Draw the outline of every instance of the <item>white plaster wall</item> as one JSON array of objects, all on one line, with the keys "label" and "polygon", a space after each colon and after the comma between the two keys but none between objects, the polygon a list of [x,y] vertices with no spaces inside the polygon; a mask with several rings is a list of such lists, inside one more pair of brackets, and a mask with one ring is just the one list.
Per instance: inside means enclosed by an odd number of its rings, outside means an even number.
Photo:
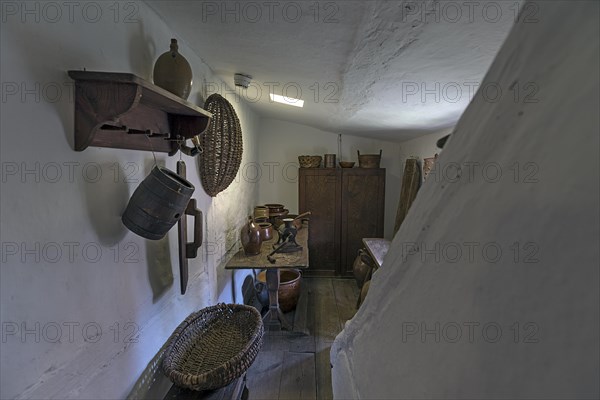
[{"label": "white plaster wall", "polygon": [[436,153],[440,155],[441,151],[436,144],[437,140],[449,134],[453,131],[453,127],[448,129],[445,129],[438,132],[426,135],[406,141],[401,142],[401,154],[404,161],[409,158],[418,158],[421,162],[424,158],[433,157]]},{"label": "white plaster wall", "polygon": [[[483,82],[494,82],[504,89],[533,82],[539,89],[533,102],[516,101],[511,94],[491,103],[478,95],[466,110],[438,162],[442,167],[455,161],[463,166],[461,174],[449,171],[436,179],[428,178],[395,239],[381,269],[374,276],[366,302],[337,338],[331,352],[334,394],[337,399],[461,398],[466,399],[497,398],[591,399],[599,397],[599,222],[599,120],[598,2],[532,2],[528,5],[539,8],[537,22],[516,24]],[[470,175],[467,163],[498,163],[494,168]],[[494,173],[500,165],[503,174]]]},{"label": "white plaster wall", "polygon": [[[82,152],[73,152],[73,86],[65,71],[72,69],[131,72],[150,80],[154,59],[167,50],[171,38],[179,36],[142,2],[56,2],[2,2],[1,47],[2,96],[0,126],[2,174],[1,217],[2,264],[1,269],[1,398],[68,398],[111,399],[124,398],[149,362],[174,329],[191,312],[219,301],[242,301],[238,291],[244,274],[237,276],[233,288],[231,273],[222,270],[229,249],[237,249],[238,228],[257,201],[257,185],[240,178],[214,199],[205,194],[198,178],[196,161],[186,156],[189,180],[197,187],[194,195],[204,213],[205,242],[197,259],[190,261],[190,280],[186,296],[180,296],[177,248],[175,229],[163,240],[155,242],[142,239],[121,226],[120,217],[132,192],[153,166],[152,153],[114,149],[89,148]],[[244,164],[257,160],[258,117],[242,102],[234,102],[244,133]],[[189,100],[201,106],[208,94],[202,90],[203,81],[217,81],[209,67],[180,40],[180,52],[192,63],[195,84]],[[158,162],[174,170],[178,158],[157,154]],[[204,36],[197,40],[215,40]],[[126,340],[134,332],[133,342]],[[81,330],[88,323],[88,332]]]},{"label": "white plaster wall", "polygon": [[[324,154],[338,154],[338,148],[338,134],[319,130],[308,126],[279,120],[262,118],[258,140],[260,165],[248,169],[248,177],[259,182],[259,203],[283,203],[293,214],[298,212],[298,155],[320,155],[324,158]],[[391,238],[398,204],[402,170],[401,151],[400,145],[396,143],[347,135],[342,135],[341,157],[345,161],[355,161],[358,167],[357,149],[363,154],[374,154],[383,149],[381,167],[386,169],[385,219],[384,234],[386,238]],[[340,160],[339,154],[335,161]]]}]

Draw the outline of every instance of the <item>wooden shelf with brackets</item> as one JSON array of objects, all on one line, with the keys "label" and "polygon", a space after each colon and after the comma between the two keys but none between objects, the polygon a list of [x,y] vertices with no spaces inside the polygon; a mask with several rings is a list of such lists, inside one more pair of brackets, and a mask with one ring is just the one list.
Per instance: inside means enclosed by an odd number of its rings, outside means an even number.
[{"label": "wooden shelf with brackets", "polygon": [[75,82],[75,151],[82,151],[90,146],[164,152],[173,155],[180,149],[177,141],[188,139],[200,134],[207,128],[212,115],[201,108],[131,73],[122,73],[79,71],[72,71],[67,72]]}]

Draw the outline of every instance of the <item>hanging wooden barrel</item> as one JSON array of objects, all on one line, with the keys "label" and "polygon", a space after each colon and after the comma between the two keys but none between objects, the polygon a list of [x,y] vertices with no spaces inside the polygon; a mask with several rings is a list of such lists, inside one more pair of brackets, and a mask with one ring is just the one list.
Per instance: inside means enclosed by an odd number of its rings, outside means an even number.
[{"label": "hanging wooden barrel", "polygon": [[182,216],[195,189],[193,185],[185,179],[166,168],[155,166],[149,175],[145,178],[134,192],[122,217],[123,224],[131,231],[147,239],[158,240],[164,237],[169,230]]}]

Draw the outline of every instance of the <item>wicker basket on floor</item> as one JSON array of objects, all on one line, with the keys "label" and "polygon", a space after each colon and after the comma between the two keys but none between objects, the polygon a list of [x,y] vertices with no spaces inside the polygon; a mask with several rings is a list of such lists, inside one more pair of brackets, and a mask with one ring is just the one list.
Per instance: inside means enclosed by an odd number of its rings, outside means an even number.
[{"label": "wicker basket on floor", "polygon": [[181,323],[168,340],[162,369],[175,385],[197,391],[212,390],[226,386],[242,375],[253,363],[261,347],[264,330],[260,313],[253,307],[235,304],[219,304],[193,313]]}]

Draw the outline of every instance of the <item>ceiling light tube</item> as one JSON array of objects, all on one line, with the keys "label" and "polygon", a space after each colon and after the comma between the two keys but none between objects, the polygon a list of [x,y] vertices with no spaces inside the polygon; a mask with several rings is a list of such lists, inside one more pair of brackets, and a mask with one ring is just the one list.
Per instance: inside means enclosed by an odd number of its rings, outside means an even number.
[{"label": "ceiling light tube", "polygon": [[279,103],[288,105],[302,108],[304,105],[304,100],[283,96],[271,93],[270,92],[270,97],[271,101]]}]

